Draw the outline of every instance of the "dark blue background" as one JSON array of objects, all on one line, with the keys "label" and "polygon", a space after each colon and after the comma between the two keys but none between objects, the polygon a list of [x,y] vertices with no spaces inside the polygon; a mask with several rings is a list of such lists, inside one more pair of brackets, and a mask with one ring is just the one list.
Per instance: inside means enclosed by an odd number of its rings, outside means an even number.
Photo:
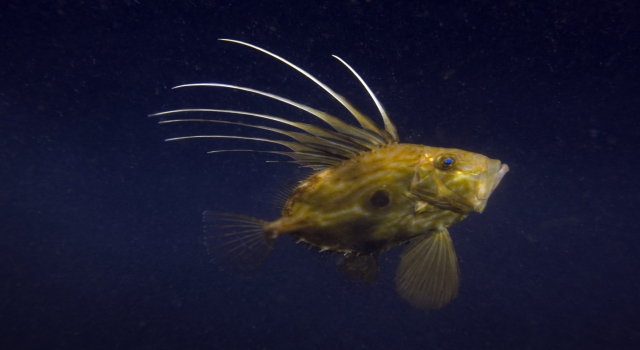
[{"label": "dark blue background", "polygon": [[[0,341],[6,349],[244,349],[633,349],[640,340],[638,141],[640,110],[640,31],[638,5],[633,1],[453,1],[445,5],[407,1],[296,1],[155,2],[105,1],[4,1],[0,9]],[[251,49],[215,40],[226,36],[265,47],[303,67],[376,118],[375,108],[356,80],[330,54],[340,55],[364,77],[395,120],[403,141],[471,150],[504,161],[511,169],[482,215],[474,214],[451,229],[463,273],[459,298],[441,311],[426,312],[413,309],[395,294],[393,280],[399,249],[383,254],[380,282],[369,288],[350,282],[335,270],[335,257],[320,259],[282,238],[263,267],[255,275],[240,275],[212,264],[201,242],[201,212],[207,209],[235,211],[271,220],[279,215],[271,197],[303,173],[293,165],[264,162],[279,157],[260,154],[205,154],[211,149],[251,147],[253,143],[220,141],[162,142],[164,138],[205,132],[183,125],[158,125],[147,114],[180,107],[236,108],[310,120],[300,112],[257,96],[214,89],[169,90],[174,85],[193,82],[223,82],[259,88],[349,118],[336,102],[292,69]],[[237,133],[236,128],[209,127],[207,132]],[[244,129],[243,135],[265,135]]]}]

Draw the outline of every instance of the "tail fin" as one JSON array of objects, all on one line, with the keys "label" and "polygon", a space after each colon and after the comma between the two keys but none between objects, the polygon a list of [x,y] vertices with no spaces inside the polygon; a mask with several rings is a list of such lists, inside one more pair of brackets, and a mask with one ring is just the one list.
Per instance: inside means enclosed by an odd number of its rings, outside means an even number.
[{"label": "tail fin", "polygon": [[275,237],[269,235],[269,232],[265,231],[265,226],[267,222],[259,219],[244,215],[225,212],[206,211],[203,213],[204,229],[204,233],[214,233],[213,235],[205,238],[205,244],[210,254],[217,250],[223,252],[213,260],[224,260],[229,264],[242,270],[256,269],[262,264],[272,249]]}]

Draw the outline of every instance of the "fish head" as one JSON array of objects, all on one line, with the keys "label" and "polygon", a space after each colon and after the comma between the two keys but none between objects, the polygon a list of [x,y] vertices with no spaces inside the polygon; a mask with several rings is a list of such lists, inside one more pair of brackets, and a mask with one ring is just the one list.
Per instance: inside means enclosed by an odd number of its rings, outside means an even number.
[{"label": "fish head", "polygon": [[426,202],[442,209],[460,212],[483,211],[489,198],[504,176],[509,170],[508,166],[495,159],[491,159],[481,154],[455,149],[425,147],[425,151],[417,165],[410,190],[411,194]]}]

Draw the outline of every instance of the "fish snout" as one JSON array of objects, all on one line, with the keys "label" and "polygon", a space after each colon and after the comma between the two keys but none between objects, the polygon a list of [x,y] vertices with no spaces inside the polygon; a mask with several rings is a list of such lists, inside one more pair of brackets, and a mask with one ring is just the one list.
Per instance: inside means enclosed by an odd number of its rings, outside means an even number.
[{"label": "fish snout", "polygon": [[509,170],[508,164],[503,164],[498,160],[490,159],[488,169],[482,174],[477,188],[476,199],[474,207],[474,211],[481,213],[484,209],[489,198],[504,176]]}]

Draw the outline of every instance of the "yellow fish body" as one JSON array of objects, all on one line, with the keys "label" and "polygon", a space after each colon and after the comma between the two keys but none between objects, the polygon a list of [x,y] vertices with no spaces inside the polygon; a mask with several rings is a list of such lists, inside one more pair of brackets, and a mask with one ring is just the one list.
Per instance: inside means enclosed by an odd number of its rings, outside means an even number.
[{"label": "yellow fish body", "polygon": [[292,132],[265,126],[210,119],[187,119],[165,120],[160,123],[181,122],[210,122],[240,125],[268,130],[288,136],[295,141],[287,141],[236,136],[210,135],[187,136],[168,140],[200,138],[224,138],[245,139],[276,143],[289,148],[291,152],[261,151],[286,155],[293,158],[293,162],[318,171],[302,182],[290,194],[279,219],[269,222],[238,214],[208,211],[204,213],[205,231],[217,233],[211,238],[223,243],[216,245],[241,264],[252,266],[259,265],[269,253],[276,238],[285,235],[324,251],[343,253],[339,268],[350,279],[371,285],[377,279],[379,267],[378,254],[407,241],[396,276],[397,292],[415,307],[423,309],[441,308],[457,296],[459,283],[457,258],[447,228],[463,219],[472,211],[482,212],[491,194],[508,170],[507,165],[480,154],[460,150],[399,143],[396,129],[379,102],[358,74],[340,59],[364,85],[378,108],[384,121],[384,128],[380,127],[341,96],[300,68],[273,53],[249,44],[232,40],[224,40],[244,45],[263,52],[291,66],[318,84],[347,108],[360,124],[359,128],[318,110],[273,94],[238,86],[210,83],[179,86],[214,86],[246,91],[272,98],[305,110],[330,125],[333,130],[261,114],[219,109],[185,109],[159,113],[154,116],[188,112],[239,114],[287,124],[304,132]]}]

